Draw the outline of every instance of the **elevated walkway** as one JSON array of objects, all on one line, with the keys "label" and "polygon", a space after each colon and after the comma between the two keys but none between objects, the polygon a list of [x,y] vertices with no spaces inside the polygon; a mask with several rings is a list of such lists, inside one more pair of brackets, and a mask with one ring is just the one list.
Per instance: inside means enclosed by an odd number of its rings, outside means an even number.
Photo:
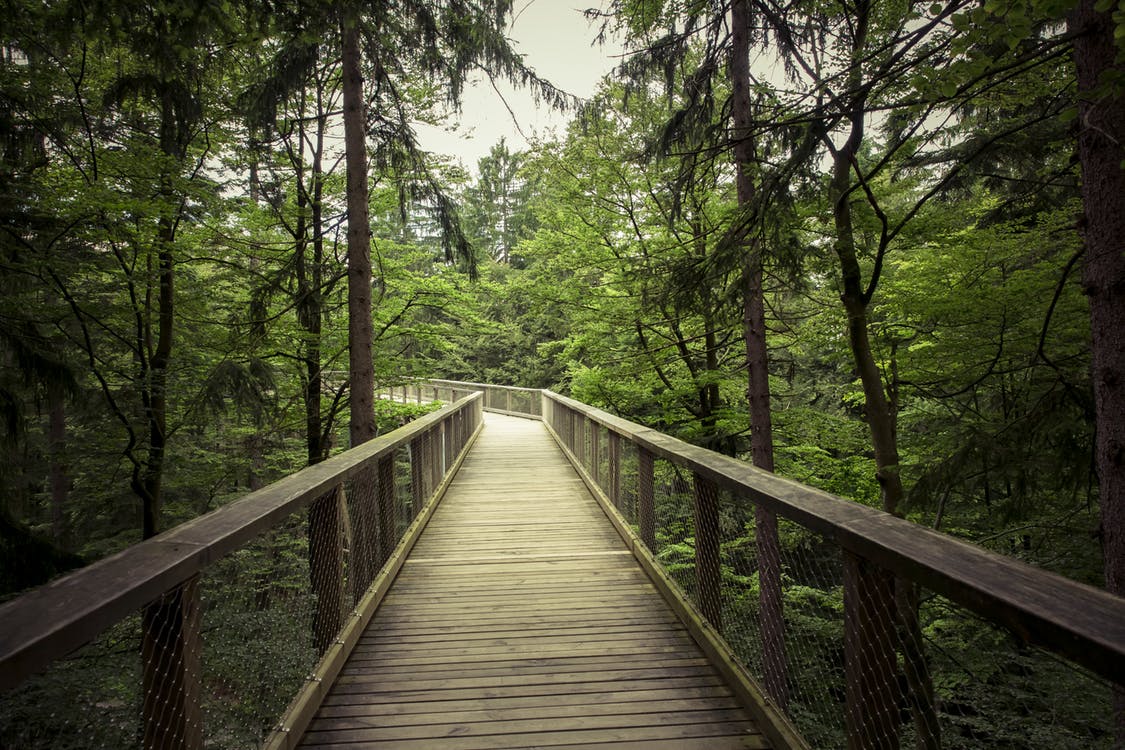
[{"label": "elevated walkway", "polygon": [[768,744],[644,573],[541,422],[488,413],[480,436],[303,738],[302,748],[373,747],[453,749],[538,747],[765,748]]},{"label": "elevated walkway", "polygon": [[550,391],[445,381],[420,381],[397,386],[396,399],[448,402],[447,406],[0,606],[0,748],[139,747],[149,750],[340,748],[733,748],[890,750],[918,746],[1108,747],[1120,737],[1120,696],[1125,694],[1125,600],[665,435]]}]

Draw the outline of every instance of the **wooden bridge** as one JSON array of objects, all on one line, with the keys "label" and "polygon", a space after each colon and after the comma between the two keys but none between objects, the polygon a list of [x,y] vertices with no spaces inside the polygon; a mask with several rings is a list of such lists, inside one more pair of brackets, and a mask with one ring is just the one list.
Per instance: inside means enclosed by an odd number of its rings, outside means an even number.
[{"label": "wooden bridge", "polygon": [[408,748],[548,747],[558,745],[650,747],[767,748],[756,726],[642,571],[582,481],[539,422],[490,414],[476,443],[305,734],[301,748],[328,748],[358,742]]},{"label": "wooden bridge", "polygon": [[[1075,681],[1106,706],[1103,726],[1090,736],[1112,737],[1111,690],[1125,672],[1125,601],[749,467],[546,391],[430,381],[388,394],[403,401],[441,398],[451,406],[0,607],[0,746],[51,747],[63,736],[88,737],[89,746],[331,748],[703,748],[898,747],[902,735],[926,726],[909,707],[936,667],[903,619],[902,592],[926,593],[1012,635],[1018,649],[1033,643],[1052,659],[1073,662]],[[812,588],[843,594],[837,629],[827,635],[799,630]],[[124,632],[140,640],[132,664],[88,696],[111,651],[101,643]],[[36,724],[28,707],[72,688],[79,695],[51,726]],[[278,550],[307,537],[304,572],[286,577]],[[772,550],[761,529],[780,516],[788,543]],[[958,730],[945,716],[933,722],[926,747],[941,747],[940,734]],[[238,647],[249,616],[265,649]],[[274,682],[284,703],[271,705],[267,695]]]}]

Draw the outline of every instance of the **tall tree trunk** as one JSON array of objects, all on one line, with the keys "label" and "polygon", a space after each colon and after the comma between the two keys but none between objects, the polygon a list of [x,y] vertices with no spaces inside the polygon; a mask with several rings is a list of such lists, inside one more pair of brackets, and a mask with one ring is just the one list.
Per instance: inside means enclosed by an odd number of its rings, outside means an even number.
[{"label": "tall tree trunk", "polygon": [[[829,189],[835,232],[834,249],[838,259],[843,289],[841,298],[846,314],[849,346],[864,393],[865,414],[870,432],[883,511],[899,516],[903,493],[897,445],[897,403],[888,395],[869,337],[868,309],[879,279],[875,276],[865,288],[858,259],[851,205],[853,169],[858,167],[858,155],[863,142],[866,94],[857,93],[844,114],[849,127],[846,143],[833,151],[833,171]],[[881,620],[879,627],[897,632],[898,649],[901,653],[918,750],[939,750],[941,746],[940,730],[933,695],[932,681],[924,653],[917,587],[909,579],[895,578],[894,597],[884,602],[889,611],[874,614]],[[862,67],[872,2],[857,2],[852,55],[854,63],[849,75],[848,90],[861,93]]]},{"label": "tall tree trunk", "polygon": [[[773,472],[774,466],[764,302],[762,248],[754,235],[748,232],[744,239],[746,254],[743,283],[743,326],[748,374],[747,394],[750,413],[752,459],[755,466]],[[783,710],[789,704],[782,604],[780,549],[777,520],[773,513],[759,506],[755,510],[756,538],[759,572],[760,604],[759,624],[762,636],[764,688]],[[735,0],[732,4],[732,39],[730,70],[732,88],[733,148],[739,206],[748,210],[755,200],[756,187],[750,171],[755,159],[752,103],[750,94],[749,39],[751,18],[748,0]]]},{"label": "tall tree trunk", "polygon": [[[321,358],[321,343],[323,319],[323,233],[321,204],[323,180],[323,158],[326,124],[322,81],[316,80],[316,131],[308,177],[305,168],[305,146],[309,139],[305,129],[306,97],[302,92],[296,148],[289,150],[294,163],[298,213],[294,228],[294,272],[296,284],[295,310],[298,324],[304,333],[300,355],[304,371],[303,384],[307,463],[312,466],[328,457],[329,448],[322,410],[323,372]],[[309,506],[307,535],[309,548],[310,583],[316,598],[313,626],[313,642],[319,653],[324,653],[334,642],[342,625],[345,605],[343,536],[341,531],[345,506],[342,484],[326,492]]]},{"label": "tall tree trunk", "polygon": [[376,436],[376,426],[373,409],[374,393],[374,378],[372,352],[373,328],[371,308],[372,294],[370,251],[371,238],[369,225],[366,138],[366,131],[358,18],[353,14],[343,21],[342,82],[346,163],[346,206],[347,218],[350,408],[349,431],[352,447],[359,445]]},{"label": "tall tree trunk", "polygon": [[49,476],[51,503],[52,535],[57,549],[68,552],[70,548],[66,511],[67,509],[70,481],[67,471],[66,450],[66,408],[65,395],[60,387],[51,386],[48,394],[49,406],[48,438],[50,459]]},{"label": "tall tree trunk", "polygon": [[[160,194],[162,206],[155,239],[157,268],[156,338],[152,341],[151,322],[146,324],[145,353],[141,389],[148,429],[148,448],[142,474],[134,477],[133,488],[142,500],[143,538],[147,539],[160,533],[162,525],[162,484],[167,438],[167,381],[173,346],[174,320],[174,246],[176,227],[174,191],[171,175],[166,173],[161,176]],[[161,152],[177,165],[186,153],[185,125],[177,123],[173,92],[169,86],[162,93],[160,143]],[[151,316],[151,308],[145,312]]]},{"label": "tall tree trunk", "polygon": [[[342,85],[346,163],[346,209],[347,213],[350,419],[349,430],[351,446],[357,446],[375,437],[377,432],[373,406],[374,398],[372,291],[370,252],[371,239],[368,212],[368,185],[365,117],[358,13],[353,7],[342,23]],[[352,586],[357,596],[361,595],[377,575],[378,527],[379,510],[376,471],[369,468],[354,475],[350,495],[354,517],[350,518],[353,534],[350,573]]]},{"label": "tall tree trunk", "polygon": [[[1096,457],[1106,589],[1125,596],[1125,99],[1120,92],[1120,84],[1110,84],[1107,94],[1095,91],[1108,72],[1122,73],[1112,11],[1097,12],[1095,0],[1080,0],[1068,19],[1070,31],[1075,34],[1074,51],[1079,90],[1080,131],[1078,147],[1082,170],[1085,254],[1083,285],[1090,304],[1092,347],[1092,379],[1096,409]],[[1125,748],[1125,687],[1118,685],[1114,694],[1115,748]]]},{"label": "tall tree trunk", "polygon": [[[199,685],[199,606],[198,581],[193,579],[179,589],[166,593],[142,610],[142,653],[145,700],[142,708],[145,750],[169,747],[202,748]],[[148,430],[148,448],[142,473],[134,472],[133,489],[142,499],[143,537],[147,539],[162,531],[162,484],[167,444],[168,376],[173,350],[175,300],[174,293],[174,246],[179,208],[171,171],[165,171],[160,178],[161,211],[155,236],[157,289],[155,342],[152,335],[150,295],[146,294],[145,339],[142,343],[141,390]],[[164,87],[161,97],[160,148],[170,164],[180,165],[185,157],[190,139],[189,124],[176,117],[175,93],[169,84]]]}]

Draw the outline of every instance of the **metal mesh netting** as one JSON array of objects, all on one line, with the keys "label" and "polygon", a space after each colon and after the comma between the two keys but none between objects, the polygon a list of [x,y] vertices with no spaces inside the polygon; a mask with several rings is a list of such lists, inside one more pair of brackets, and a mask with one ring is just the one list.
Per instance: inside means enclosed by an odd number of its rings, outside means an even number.
[{"label": "metal mesh netting", "polygon": [[1009,748],[1013,750],[1113,747],[1112,685],[1059,657],[1028,645],[1007,630],[938,595],[844,551],[835,540],[786,519],[776,519],[746,495],[728,492],[696,475],[689,467],[657,457],[558,401],[548,411],[552,428],[696,607],[722,635],[737,658],[787,716],[811,747]]},{"label": "metal mesh netting", "polygon": [[125,619],[0,697],[0,748],[67,750],[71,748],[180,747],[257,748],[274,729],[292,699],[312,675],[321,653],[338,641],[355,608],[425,502],[430,499],[480,421],[479,401],[360,469],[308,505],[276,522],[271,528]]},{"label": "metal mesh netting", "polygon": [[312,636],[314,598],[310,589],[304,519],[295,514],[279,527],[216,563],[204,574],[146,606],[142,614],[126,618],[88,644],[1,698],[0,703],[0,746],[15,748],[110,748],[179,746],[179,737],[187,737],[186,746],[249,748],[259,746],[317,661]]}]

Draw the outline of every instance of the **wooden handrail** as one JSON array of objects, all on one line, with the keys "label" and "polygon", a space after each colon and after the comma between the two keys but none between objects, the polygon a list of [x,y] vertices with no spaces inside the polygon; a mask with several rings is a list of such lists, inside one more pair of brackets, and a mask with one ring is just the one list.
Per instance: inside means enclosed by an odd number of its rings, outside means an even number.
[{"label": "wooden handrail", "polygon": [[[486,411],[541,420],[542,412],[543,390],[523,387],[437,379],[420,378],[404,381],[387,388],[393,399],[396,388],[401,388],[403,401],[409,401],[409,389],[415,389],[415,394],[420,400],[425,397],[426,392],[432,390],[434,399],[441,400],[443,392],[448,392],[451,400],[455,400],[458,394],[466,392],[481,392],[486,395],[482,406]],[[525,409],[514,403],[516,396],[530,397],[530,402]],[[496,403],[500,394],[504,395],[502,404]]]},{"label": "wooden handrail", "polygon": [[516,391],[528,393],[539,394],[545,392],[541,389],[514,386],[502,385],[479,383],[467,381],[457,381],[432,378],[425,378],[421,381],[425,383],[474,388],[497,389]]},{"label": "wooden handrail", "polygon": [[424,416],[399,429],[298,472],[223,507],[74,572],[0,606],[0,692],[7,691],[52,662],[84,644],[165,593],[187,583],[212,564],[306,506],[358,471],[375,466],[379,460],[471,407],[483,397],[475,393],[457,403]]},{"label": "wooden handrail", "polygon": [[749,464],[682,441],[550,391],[543,392],[547,401],[567,408],[629,440],[648,453],[686,467],[739,497],[745,497],[782,517],[836,541],[841,548],[903,578],[909,579],[1008,629],[1026,641],[1062,655],[1110,681],[1119,682],[1125,673],[1125,599],[882,512],[753,467]]}]

